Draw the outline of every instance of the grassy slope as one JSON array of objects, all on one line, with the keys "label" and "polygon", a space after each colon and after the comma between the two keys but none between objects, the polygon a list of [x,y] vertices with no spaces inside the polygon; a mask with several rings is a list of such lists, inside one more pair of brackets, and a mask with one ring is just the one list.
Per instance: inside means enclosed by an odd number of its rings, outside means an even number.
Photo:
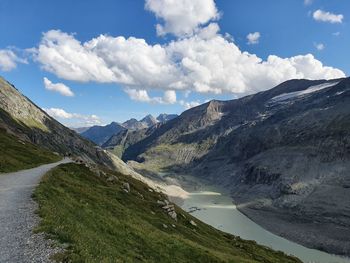
[{"label": "grassy slope", "polygon": [[16,137],[12,135],[8,134],[2,129],[0,129],[0,173],[11,172],[26,169],[32,168],[44,164],[58,161],[62,158],[56,155],[51,152],[47,150],[30,143],[21,141]]},{"label": "grassy slope", "polygon": [[[241,240],[240,238],[221,232],[195,219],[177,207],[178,219],[176,223],[157,204],[157,200],[162,200],[166,197],[155,192],[150,192],[146,185],[129,177],[113,172],[108,171],[106,176],[98,177],[84,166],[75,164],[64,164],[47,173],[33,195],[39,204],[39,213],[43,219],[38,231],[44,231],[60,243],[69,244],[67,252],[61,255],[56,255],[56,259],[75,262],[239,262],[301,262],[296,259],[287,257],[282,252],[276,252],[258,245],[254,242]],[[108,183],[105,178],[109,176],[111,172],[120,179],[114,183]],[[127,193],[122,190],[122,184],[126,181],[130,183],[131,192]],[[194,220],[198,226],[192,226],[189,220]],[[164,228],[162,224],[166,224],[169,228]]]}]

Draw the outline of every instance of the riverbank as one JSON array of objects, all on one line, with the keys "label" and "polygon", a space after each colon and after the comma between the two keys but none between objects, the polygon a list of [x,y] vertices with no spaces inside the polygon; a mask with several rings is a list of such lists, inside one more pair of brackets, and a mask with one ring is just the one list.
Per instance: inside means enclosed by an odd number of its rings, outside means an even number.
[{"label": "riverbank", "polygon": [[[347,240],[349,229],[338,227],[338,228],[331,224],[324,224],[320,225],[320,222],[307,220],[302,220],[284,210],[279,211],[275,209],[267,210],[261,209],[256,209],[243,205],[237,205],[237,209],[246,216],[269,231],[279,236],[280,236],[309,248],[320,250],[329,253],[349,257],[349,243],[345,241],[343,242],[339,240]],[[336,230],[338,239],[336,241],[333,237]]]}]

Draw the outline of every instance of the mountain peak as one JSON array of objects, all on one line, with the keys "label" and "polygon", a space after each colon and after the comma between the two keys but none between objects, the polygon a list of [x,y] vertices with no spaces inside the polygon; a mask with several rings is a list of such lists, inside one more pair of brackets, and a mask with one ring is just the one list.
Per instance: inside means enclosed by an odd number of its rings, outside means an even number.
[{"label": "mountain peak", "polygon": [[163,123],[171,120],[179,116],[176,114],[170,114],[162,113],[160,114],[159,114],[157,118],[155,119],[159,122]]},{"label": "mountain peak", "polygon": [[155,117],[152,117],[154,116],[150,114],[146,116],[141,120],[141,122],[146,124],[149,127],[154,125],[158,122]]}]

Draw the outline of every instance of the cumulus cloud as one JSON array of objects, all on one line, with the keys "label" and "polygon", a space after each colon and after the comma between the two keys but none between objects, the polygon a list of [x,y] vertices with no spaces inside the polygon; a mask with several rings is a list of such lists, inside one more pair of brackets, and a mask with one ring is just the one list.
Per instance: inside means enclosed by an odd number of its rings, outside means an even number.
[{"label": "cumulus cloud", "polygon": [[341,14],[336,14],[328,12],[318,9],[313,13],[313,17],[316,21],[334,23],[342,23],[344,16]]},{"label": "cumulus cloud", "polygon": [[247,36],[248,44],[258,44],[259,42],[259,40],[261,36],[260,32],[255,32],[253,33],[249,33]]},{"label": "cumulus cloud", "polygon": [[52,108],[46,109],[45,107],[44,111],[46,111],[51,117],[63,119],[69,119],[73,118],[77,116],[77,114],[69,113],[62,109],[58,108]]},{"label": "cumulus cloud", "polygon": [[164,92],[164,94],[163,99],[164,103],[171,104],[177,103],[175,102],[177,101],[176,92],[173,90],[168,90]]},{"label": "cumulus cloud", "polygon": [[220,16],[216,7],[214,0],[190,0],[192,1],[184,0],[145,0],[145,8],[154,13],[154,15],[165,23],[156,25],[157,33],[159,35],[165,35],[169,33],[182,37],[191,35],[197,31],[201,25],[205,24],[212,20],[216,20]]},{"label": "cumulus cloud", "polygon": [[115,81],[115,77],[112,71],[107,67],[106,62],[93,52],[87,47],[88,43],[82,44],[71,35],[62,32],[58,30],[50,30],[43,35],[41,43],[35,52],[36,59],[41,62],[44,70],[51,72],[64,79],[85,82],[89,81],[108,82]]},{"label": "cumulus cloud", "polygon": [[313,2],[313,0],[304,0],[304,5],[311,5]]},{"label": "cumulus cloud", "polygon": [[147,91],[148,90],[140,89],[126,88],[124,91],[128,94],[131,99],[137,101],[150,103],[157,104],[172,104],[176,103],[176,92],[173,90],[166,90],[164,93],[163,97],[150,97]]},{"label": "cumulus cloud", "polygon": [[181,100],[180,99],[179,104],[183,106],[186,110],[200,105],[201,103],[198,101],[187,101]]},{"label": "cumulus cloud", "polygon": [[17,63],[27,63],[27,61],[23,59],[18,57],[12,50],[4,49],[2,50],[0,50],[0,70],[5,71],[10,71],[16,68],[17,67]]},{"label": "cumulus cloud", "polygon": [[44,108],[43,110],[49,114],[52,117],[58,120],[63,122],[64,124],[68,124],[70,127],[72,123],[73,125],[77,127],[88,126],[97,125],[102,123],[100,118],[96,115],[92,114],[93,115],[86,115],[75,113],[70,113],[60,108]]},{"label": "cumulus cloud", "polygon": [[64,96],[74,96],[74,94],[69,87],[65,85],[62,83],[53,83],[48,79],[45,76],[43,80],[44,81],[44,85],[46,89],[52,91],[57,92]]},{"label": "cumulus cloud", "polygon": [[294,78],[323,79],[339,78],[346,76],[341,70],[325,66],[311,54],[301,55],[288,58],[282,58],[271,54],[265,61],[254,54],[241,51],[235,43],[218,34],[209,38],[203,38],[197,35],[175,40],[163,45],[150,45],[144,39],[117,37],[102,35],[81,44],[73,35],[58,31],[49,31],[43,35],[43,39],[36,51],[36,58],[42,65],[43,69],[53,73],[60,78],[84,82],[89,81],[104,83],[116,83],[124,85],[129,96],[136,100],[148,102],[162,102],[162,98],[149,98],[147,90],[188,90],[203,93],[232,93],[238,95],[244,95],[271,88],[283,81]]},{"label": "cumulus cloud", "polygon": [[[34,56],[44,70],[50,72],[63,79],[84,82],[113,83],[120,84],[132,100],[150,103],[179,103],[176,99],[176,92],[180,91],[185,94],[191,92],[220,94],[227,93],[242,96],[271,88],[284,81],[295,78],[320,79],[328,79],[344,77],[344,72],[339,69],[326,66],[311,54],[300,55],[284,58],[273,55],[263,59],[254,54],[243,51],[233,42],[233,38],[227,34],[220,34],[219,24],[212,21],[218,19],[220,15],[213,0],[146,0],[145,8],[153,12],[162,21],[158,26],[158,33],[165,34],[169,33],[174,34],[176,38],[164,44],[149,44],[143,39],[132,37],[101,35],[84,42],[79,41],[76,35],[67,33],[57,30],[51,30],[43,34],[39,45],[34,52]],[[327,14],[324,20],[339,19],[339,15],[335,15],[319,10],[313,15],[320,19]],[[248,35],[248,43],[253,44],[258,43],[260,36],[259,31]],[[162,97],[152,97],[148,94],[153,90],[165,92]]]}]

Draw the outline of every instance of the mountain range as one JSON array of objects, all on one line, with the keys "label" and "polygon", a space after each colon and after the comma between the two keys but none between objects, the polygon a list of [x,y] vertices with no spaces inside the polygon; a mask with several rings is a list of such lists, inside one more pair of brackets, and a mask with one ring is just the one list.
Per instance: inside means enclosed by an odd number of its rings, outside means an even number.
[{"label": "mountain range", "polygon": [[271,231],[307,246],[338,254],[350,255],[350,199],[343,197],[350,196],[350,78],[329,80],[289,80],[269,90],[230,101],[212,101],[186,111],[176,118],[147,130],[137,130],[131,133],[125,132],[115,136],[102,146],[120,153],[122,158],[137,170],[150,173],[155,176],[161,172],[173,175],[188,174],[211,183],[219,184],[229,190],[238,208],[249,217]]},{"label": "mountain range", "polygon": [[[130,262],[138,261],[147,262],[188,262],[302,262],[296,258],[260,245],[253,241],[247,241],[216,229],[203,223],[170,202],[160,186],[136,173],[114,155],[93,143],[56,121],[22,94],[12,85],[0,77],[0,168],[0,172],[16,171],[58,161],[64,156],[69,156],[73,163],[62,164],[45,174],[32,196],[39,203],[37,211],[41,218],[37,231],[44,232],[44,236],[54,240],[49,246],[53,246],[54,259],[61,262],[94,262],[120,260]],[[29,197],[21,199],[20,207],[8,208],[14,210],[33,205],[28,185],[15,189],[2,189],[6,193],[4,202],[16,204],[13,200],[18,198],[12,193],[19,193]],[[169,122],[166,122],[141,130],[153,133],[151,129],[157,130]],[[43,242],[41,238],[35,246],[40,248],[38,257],[43,257],[41,247]],[[12,233],[17,237],[24,238],[20,228]],[[31,222],[33,215],[28,212],[25,220]],[[32,223],[25,223],[30,232],[33,227]],[[17,248],[10,252],[16,255],[21,253]],[[33,176],[32,170],[27,170],[28,176]],[[17,174],[5,174],[5,179]],[[7,220],[18,220],[14,218],[3,217]],[[145,137],[150,135],[146,132]]]},{"label": "mountain range", "polygon": [[[151,175],[156,179],[160,172],[178,180],[178,175],[190,175],[208,183],[220,185],[229,190],[239,210],[258,223],[273,232],[309,247],[320,249],[332,253],[346,255],[350,255],[350,199],[344,198],[350,194],[350,78],[330,80],[291,80],[283,83],[270,90],[230,101],[220,101],[214,100],[188,110],[176,117],[168,120],[162,116],[157,120],[149,115],[139,121],[129,120],[121,125],[115,122],[103,127],[93,127],[88,130],[91,136],[95,136],[102,148],[98,146],[56,121],[19,92],[16,88],[5,80],[0,78],[0,128],[10,135],[18,138],[19,143],[28,142],[61,155],[76,157],[88,162],[119,170],[130,171],[128,167],[115,156],[119,156],[136,171]],[[136,121],[144,126],[135,126]]]},{"label": "mountain range", "polygon": [[166,114],[162,113],[156,118],[149,114],[140,120],[135,119],[133,118],[126,121],[122,123],[113,122],[105,126],[93,126],[89,128],[74,128],[74,130],[79,133],[85,138],[90,140],[98,145],[101,145],[107,142],[112,136],[117,134],[122,131],[128,130],[131,131],[145,129],[149,128],[157,124],[165,123],[166,122],[177,117],[177,114]]}]

